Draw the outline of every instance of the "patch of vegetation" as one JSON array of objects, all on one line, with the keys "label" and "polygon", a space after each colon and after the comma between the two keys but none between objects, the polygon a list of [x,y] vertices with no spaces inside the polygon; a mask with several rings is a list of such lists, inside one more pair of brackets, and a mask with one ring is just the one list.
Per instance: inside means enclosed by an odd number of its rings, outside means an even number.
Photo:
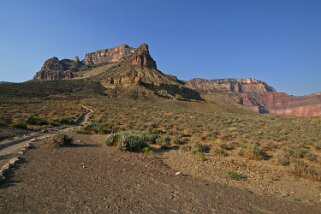
[{"label": "patch of vegetation", "polygon": [[257,144],[253,144],[253,143],[251,144],[245,144],[241,145],[241,147],[239,151],[239,155],[242,156],[244,156],[250,159],[259,160],[267,160],[269,157],[267,153],[266,153],[264,149],[260,148],[261,147]]},{"label": "patch of vegetation", "polygon": [[30,116],[26,119],[25,123],[29,125],[33,125],[37,126],[48,125],[48,121],[45,119],[35,116]]},{"label": "patch of vegetation", "polygon": [[64,147],[71,146],[73,142],[73,138],[68,136],[69,135],[63,134],[60,134],[56,135],[48,139],[49,146],[50,145],[54,147]]},{"label": "patch of vegetation", "polygon": [[155,155],[155,152],[149,147],[144,147],[142,151],[146,154],[151,155]]},{"label": "patch of vegetation", "polygon": [[226,152],[227,151],[221,148],[215,148],[212,150],[215,155],[224,156],[222,157],[227,157],[229,154]]},{"label": "patch of vegetation", "polygon": [[293,163],[289,166],[291,167],[290,170],[294,175],[300,177],[310,179],[317,181],[321,181],[321,169],[314,166],[309,165],[302,160],[295,160],[297,161],[293,161]]},{"label": "patch of vegetation", "polygon": [[90,132],[82,128],[80,128],[76,130],[77,135],[78,134],[85,135],[90,134]]},{"label": "patch of vegetation", "polygon": [[246,180],[247,178],[247,177],[243,175],[238,173],[239,172],[233,171],[229,171],[231,172],[227,172],[229,173],[227,174],[229,178],[233,179],[234,180],[240,181],[241,180]]},{"label": "patch of vegetation", "polygon": [[28,129],[27,125],[24,121],[18,120],[20,121],[16,121],[13,126],[14,128],[19,129]]},{"label": "patch of vegetation", "polygon": [[105,129],[102,125],[103,124],[97,123],[92,123],[84,127],[84,131],[88,132],[89,133],[102,134],[106,134],[110,133],[110,131]]},{"label": "patch of vegetation", "polygon": [[108,136],[106,140],[106,145],[111,146],[117,145],[120,149],[133,152],[139,152],[143,151],[144,148],[148,147],[148,143],[154,140],[155,139],[150,137],[152,136],[145,133],[146,132],[128,131],[122,131],[124,132],[115,133]]},{"label": "patch of vegetation", "polygon": [[196,155],[198,156],[198,160],[202,162],[206,161],[206,156],[204,152],[200,152]]},{"label": "patch of vegetation", "polygon": [[61,125],[75,125],[76,123],[73,119],[67,118],[57,118],[52,121],[55,123],[57,123]]}]

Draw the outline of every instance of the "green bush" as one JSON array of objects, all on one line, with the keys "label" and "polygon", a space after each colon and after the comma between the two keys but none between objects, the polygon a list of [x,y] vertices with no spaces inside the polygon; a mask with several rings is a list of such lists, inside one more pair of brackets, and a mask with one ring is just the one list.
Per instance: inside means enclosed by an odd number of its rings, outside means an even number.
[{"label": "green bush", "polygon": [[136,152],[140,152],[144,149],[142,148],[148,147],[148,142],[151,140],[150,137],[146,137],[146,133],[142,132],[132,131],[123,131],[125,132],[121,132],[109,135],[106,140],[106,145],[111,146],[117,145],[120,149],[128,151]]},{"label": "green bush", "polygon": [[113,146],[118,142],[116,142],[118,135],[114,133],[112,134],[111,134],[107,137],[106,141],[105,141],[108,146]]},{"label": "green bush", "polygon": [[241,145],[241,147],[239,151],[239,155],[242,156],[248,157],[249,159],[262,160],[267,160],[269,157],[267,153],[266,153],[264,149],[260,148],[258,144],[254,144],[255,143],[251,144],[245,144]]},{"label": "green bush", "polygon": [[136,152],[142,151],[143,148],[147,146],[147,144],[144,140],[144,138],[142,135],[134,133],[128,132],[122,132],[124,133],[120,133],[119,139],[120,139],[119,147],[123,150],[131,151]]},{"label": "green bush", "polygon": [[228,177],[234,180],[239,180],[237,181],[241,180],[245,180],[247,177],[238,173],[239,172],[234,171],[230,171],[229,173],[228,171]]},{"label": "green bush", "polygon": [[26,120],[26,124],[31,125],[41,126],[44,125],[48,125],[48,121],[42,118],[34,116],[29,116]]},{"label": "green bush", "polygon": [[75,125],[76,123],[73,119],[67,118],[57,118],[59,119],[55,119],[52,121],[61,125]]},{"label": "green bush", "polygon": [[149,147],[145,147],[141,150],[146,154],[151,155],[155,155],[155,152]]},{"label": "green bush", "polygon": [[310,179],[317,181],[321,181],[321,169],[307,164],[304,161],[300,160],[296,160],[298,161],[294,161],[290,166],[290,171],[296,176],[305,178]]},{"label": "green bush", "polygon": [[73,138],[68,136],[69,135],[63,134],[59,134],[54,136],[50,138],[49,137],[48,143],[49,141],[49,144],[55,147],[60,147],[71,146],[73,142]]},{"label": "green bush", "polygon": [[107,134],[111,132],[103,128],[103,126],[99,123],[92,123],[88,125],[83,129],[86,131],[90,133],[92,132],[98,134]]},{"label": "green bush", "polygon": [[18,121],[14,123],[13,127],[17,129],[27,129],[28,128],[26,123],[23,121]]},{"label": "green bush", "polygon": [[90,134],[88,131],[83,129],[84,128],[80,128],[76,130],[76,133],[79,134],[85,135]]}]

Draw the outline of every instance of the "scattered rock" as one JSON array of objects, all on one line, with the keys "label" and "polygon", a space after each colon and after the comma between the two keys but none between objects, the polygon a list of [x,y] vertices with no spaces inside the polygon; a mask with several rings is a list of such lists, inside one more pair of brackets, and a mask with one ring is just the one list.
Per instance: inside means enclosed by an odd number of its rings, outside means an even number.
[{"label": "scattered rock", "polygon": [[175,174],[176,176],[181,175],[181,174],[180,170],[179,172],[176,172]]}]

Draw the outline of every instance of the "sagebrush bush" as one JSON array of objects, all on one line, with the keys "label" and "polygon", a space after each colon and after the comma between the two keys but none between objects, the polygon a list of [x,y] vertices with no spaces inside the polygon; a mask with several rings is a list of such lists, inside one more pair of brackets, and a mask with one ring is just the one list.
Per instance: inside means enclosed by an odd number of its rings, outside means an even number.
[{"label": "sagebrush bush", "polygon": [[290,166],[290,171],[296,176],[305,178],[317,181],[321,181],[321,169],[309,165],[302,160],[295,160],[297,161],[293,161],[293,162]]},{"label": "sagebrush bush", "polygon": [[17,129],[27,129],[28,128],[26,123],[23,121],[18,121],[14,123],[13,127]]},{"label": "sagebrush bush", "polygon": [[48,125],[48,121],[45,119],[39,117],[33,116],[29,116],[26,120],[26,124],[31,125],[41,126],[44,125]]},{"label": "sagebrush bush", "polygon": [[56,135],[48,139],[48,142],[51,146],[56,147],[62,147],[71,146],[73,142],[73,138],[68,136],[69,135],[63,134],[59,134],[57,135]]},{"label": "sagebrush bush", "polygon": [[238,173],[239,172],[233,171],[229,171],[228,173],[228,177],[234,180],[239,180],[237,181],[241,180],[245,180],[247,177],[243,175]]},{"label": "sagebrush bush", "polygon": [[250,159],[261,160],[267,160],[269,157],[267,153],[266,153],[264,149],[260,148],[258,144],[257,144],[251,143],[253,144],[245,144],[241,145],[241,147],[239,151],[239,155],[242,156],[244,156]]},{"label": "sagebrush bush", "polygon": [[120,149],[128,151],[137,152],[141,152],[143,148],[148,147],[148,143],[151,141],[154,141],[154,137],[153,135],[149,135],[144,132],[132,131],[124,131],[117,133],[111,134],[107,137],[106,142],[107,146],[112,146],[117,145]]}]

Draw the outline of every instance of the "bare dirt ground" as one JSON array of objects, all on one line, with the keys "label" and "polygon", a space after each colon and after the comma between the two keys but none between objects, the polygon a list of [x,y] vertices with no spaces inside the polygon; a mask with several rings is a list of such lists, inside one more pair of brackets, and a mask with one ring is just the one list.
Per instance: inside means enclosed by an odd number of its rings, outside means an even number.
[{"label": "bare dirt ground", "polygon": [[142,154],[122,152],[115,148],[110,148],[101,144],[103,138],[95,136],[82,136],[76,135],[74,140],[78,143],[73,147],[53,149],[42,145],[35,149],[28,151],[24,156],[24,162],[19,165],[1,186],[0,193],[0,213],[7,213],[308,213],[320,213],[321,206],[317,204],[311,204],[265,195],[258,195],[246,190],[217,183],[203,180],[184,175],[175,176],[175,171],[170,168],[157,156],[147,156]]}]

